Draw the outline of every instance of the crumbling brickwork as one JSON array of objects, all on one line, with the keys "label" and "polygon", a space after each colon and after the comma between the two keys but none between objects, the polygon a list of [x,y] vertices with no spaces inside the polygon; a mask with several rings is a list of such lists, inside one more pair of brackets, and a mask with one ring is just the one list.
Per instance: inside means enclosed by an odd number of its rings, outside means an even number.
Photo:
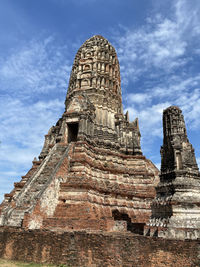
[{"label": "crumbling brickwork", "polygon": [[152,215],[149,223],[145,230],[145,234],[156,235],[166,238],[181,239],[195,239],[200,238],[200,175],[196,161],[194,150],[188,139],[184,120],[181,109],[175,106],[172,106],[163,111],[163,145],[161,148],[161,167],[160,182],[156,188],[157,195],[155,200],[152,204]]},{"label": "crumbling brickwork", "polygon": [[0,230],[0,256],[9,259],[22,260],[38,262],[45,262],[59,264],[66,264],[66,266],[75,267],[162,267],[196,267],[200,265],[199,258],[199,241],[188,240],[186,241],[167,240],[160,238],[154,238],[134,235],[128,232],[124,233],[89,232],[81,231],[60,233],[48,231],[34,230],[25,231],[11,228]]},{"label": "crumbling brickwork", "polygon": [[117,231],[130,231],[142,234],[145,223],[149,220],[151,213],[151,203],[155,196],[155,186],[158,182],[158,171],[151,161],[146,159],[142,154],[140,143],[140,134],[138,120],[129,123],[128,113],[123,114],[119,64],[115,50],[109,42],[101,36],[94,36],[85,42],[78,51],[73,64],[67,95],[65,103],[66,107],[63,116],[58,121],[56,125],[51,128],[45,138],[45,142],[38,161],[34,160],[32,169],[22,178],[21,182],[15,184],[15,188],[10,194],[6,194],[5,199],[0,208],[0,225],[20,227],[27,229],[50,229],[55,231],[60,230],[64,231],[85,229],[92,230]]},{"label": "crumbling brickwork", "polygon": [[34,159],[32,167],[19,183],[14,183],[14,188],[9,194],[5,194],[5,198],[0,207],[0,257],[37,262],[62,263],[72,266],[119,266],[123,267],[142,266],[199,266],[200,210],[200,176],[193,148],[188,139],[184,120],[181,110],[177,107],[171,106],[163,112],[163,128],[164,138],[161,150],[161,164],[160,183],[158,170],[152,162],[143,156],[140,145],[140,131],[137,117],[133,122],[129,121],[128,112],[123,115],[120,78],[120,68],[115,50],[105,38],[97,35],[86,41],[77,52],[72,69],[65,105],[65,112],[55,125],[51,127],[45,138],[44,145],[38,159]]}]

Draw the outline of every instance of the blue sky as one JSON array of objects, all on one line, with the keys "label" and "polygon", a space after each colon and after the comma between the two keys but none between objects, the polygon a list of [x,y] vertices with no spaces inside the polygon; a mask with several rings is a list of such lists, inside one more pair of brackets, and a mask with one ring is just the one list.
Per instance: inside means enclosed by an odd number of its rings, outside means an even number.
[{"label": "blue sky", "polygon": [[64,102],[67,90],[69,76],[75,55],[78,49],[83,42],[95,34],[99,34],[107,38],[116,49],[120,61],[124,110],[129,110],[131,120],[138,116],[142,137],[141,144],[144,155],[151,159],[158,167],[160,163],[160,147],[162,143],[162,110],[171,105],[177,105],[183,110],[189,138],[195,149],[197,159],[200,164],[199,135],[200,123],[200,0],[125,0],[17,0],[0,0],[0,129],[0,185],[0,201],[4,194],[11,190],[15,181],[19,181],[29,168],[34,157],[39,155],[46,133],[62,114],[64,110]]}]

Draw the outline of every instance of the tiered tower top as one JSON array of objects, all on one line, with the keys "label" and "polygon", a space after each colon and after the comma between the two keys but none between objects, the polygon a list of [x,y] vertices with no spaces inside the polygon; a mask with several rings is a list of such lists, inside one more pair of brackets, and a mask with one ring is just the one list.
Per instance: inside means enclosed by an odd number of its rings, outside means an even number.
[{"label": "tiered tower top", "polygon": [[168,141],[168,139],[172,140],[175,135],[180,137],[182,141],[188,142],[188,141],[185,124],[183,114],[182,116],[182,112],[179,107],[175,106],[171,106],[164,110],[163,115],[163,127],[164,139],[164,143]]},{"label": "tiered tower top", "polygon": [[198,173],[198,165],[197,165],[193,147],[190,143],[187,136],[186,128],[183,115],[181,109],[176,106],[171,106],[165,110],[164,109],[163,116],[163,134],[164,138],[163,141],[163,145],[161,149],[161,155],[162,159],[161,166],[161,173],[180,170],[195,171]]},{"label": "tiered tower top", "polygon": [[77,94],[79,95],[81,92],[87,95],[94,106],[99,105],[107,107],[111,109],[115,113],[121,114],[123,112],[122,107],[121,87],[120,74],[120,70],[119,63],[116,52],[113,46],[103,37],[99,35],[95,35],[86,41],[80,48],[76,54],[71,73],[68,90],[66,101],[66,107],[72,97]]}]

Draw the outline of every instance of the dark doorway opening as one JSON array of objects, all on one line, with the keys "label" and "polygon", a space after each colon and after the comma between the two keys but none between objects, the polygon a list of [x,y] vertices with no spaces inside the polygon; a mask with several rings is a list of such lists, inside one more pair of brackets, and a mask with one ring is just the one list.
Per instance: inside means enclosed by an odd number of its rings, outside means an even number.
[{"label": "dark doorway opening", "polygon": [[118,210],[114,210],[113,212],[112,210],[112,217],[113,217],[115,221],[126,221],[127,223],[127,231],[132,231],[130,232],[138,234],[143,235],[145,223],[133,223],[131,222],[131,218],[127,215],[129,214],[119,212]]},{"label": "dark doorway opening", "polygon": [[143,235],[144,231],[144,229],[145,223],[132,223],[131,228],[131,232],[141,235]]},{"label": "dark doorway opening", "polygon": [[158,229],[156,229],[153,235],[153,237],[158,237]]},{"label": "dark doorway opening", "polygon": [[68,143],[72,142],[76,142],[77,141],[78,131],[79,126],[78,123],[69,123],[67,124],[68,126]]}]

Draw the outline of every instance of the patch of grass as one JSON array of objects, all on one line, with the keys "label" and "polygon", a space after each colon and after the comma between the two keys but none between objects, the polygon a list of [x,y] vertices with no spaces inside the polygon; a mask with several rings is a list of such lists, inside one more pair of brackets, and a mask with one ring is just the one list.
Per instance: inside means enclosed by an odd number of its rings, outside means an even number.
[{"label": "patch of grass", "polygon": [[3,267],[59,267],[57,266],[64,267],[68,267],[65,265],[59,265],[45,264],[29,263],[28,263],[17,261],[10,260],[0,259],[0,266]]},{"label": "patch of grass", "polygon": [[44,264],[30,263],[16,262],[16,267],[55,267],[55,265]]},{"label": "patch of grass", "polygon": [[19,267],[51,267],[49,266],[54,267],[56,266],[54,265],[41,264],[33,263],[17,263],[16,261],[16,266]]}]

